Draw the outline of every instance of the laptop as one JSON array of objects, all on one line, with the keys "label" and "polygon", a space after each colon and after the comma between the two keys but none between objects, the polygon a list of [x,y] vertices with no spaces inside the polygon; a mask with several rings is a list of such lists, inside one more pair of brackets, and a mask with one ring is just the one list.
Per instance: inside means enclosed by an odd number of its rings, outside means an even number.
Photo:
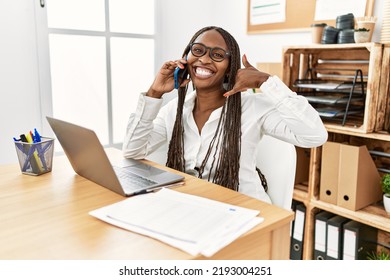
[{"label": "laptop", "polygon": [[138,160],[130,159],[124,159],[117,163],[112,165],[107,156],[96,134],[93,130],[50,117],[46,117],[50,125],[70,162],[75,172],[81,176],[123,196],[130,196],[149,192],[162,187],[176,183],[185,180],[183,176],[155,167],[149,165]]}]

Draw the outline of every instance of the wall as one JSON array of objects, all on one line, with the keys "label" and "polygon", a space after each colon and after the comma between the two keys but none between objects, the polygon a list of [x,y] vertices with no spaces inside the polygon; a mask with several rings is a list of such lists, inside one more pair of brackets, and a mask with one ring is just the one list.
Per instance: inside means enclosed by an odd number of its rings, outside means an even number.
[{"label": "wall", "polygon": [[202,27],[209,25],[214,25],[221,26],[232,34],[237,40],[240,45],[242,54],[246,54],[249,60],[255,64],[257,62],[281,62],[281,56],[282,46],[289,45],[306,44],[310,43],[311,38],[309,32],[276,34],[246,35],[247,0],[217,0],[209,1],[205,0],[197,1],[196,8],[194,4],[187,5],[183,5],[184,0],[164,0],[163,11],[160,21],[162,26],[160,36],[162,45],[164,50],[157,65],[161,65],[166,60],[175,59],[180,56],[185,46],[196,31]]},{"label": "wall", "polygon": [[157,17],[157,43],[159,47],[157,51],[156,68],[156,72],[165,61],[179,59],[186,45],[196,31],[205,26],[213,24],[213,8],[218,1],[202,0],[194,2],[186,0],[165,0],[163,1],[157,1],[161,12]]},{"label": "wall", "polygon": [[[281,62],[282,50],[284,46],[295,45],[303,45],[311,43],[311,36],[310,31],[296,32],[252,34],[250,35],[246,34],[247,18],[247,0],[229,0],[197,1],[196,8],[194,4],[183,5],[184,0],[164,0],[161,28],[161,36],[164,49],[157,63],[157,66],[161,65],[164,61],[177,58],[182,52],[186,43],[187,43],[195,31],[206,25],[215,25],[220,26],[227,30],[236,38],[240,45],[242,54],[246,54],[249,60],[254,65],[258,62]],[[373,41],[380,41],[381,16],[384,0],[375,0],[374,14],[379,18],[373,36]]]},{"label": "wall", "polygon": [[36,1],[26,0],[19,0],[15,1],[2,1],[0,11],[0,32],[1,36],[0,53],[0,94],[1,98],[0,109],[0,163],[13,162],[17,160],[16,153],[12,138],[35,128],[39,129],[41,125],[40,110],[39,82],[37,61],[34,8],[32,4]]},{"label": "wall", "polygon": [[[33,1],[29,0],[6,1],[2,0],[0,4],[0,31],[2,43],[0,47],[0,95],[2,99],[0,106],[0,164],[17,161],[16,154],[12,138],[35,127],[41,130],[42,124],[40,109],[39,81],[38,72],[35,22]],[[196,1],[176,0],[157,1],[161,12],[158,16],[157,31],[156,71],[164,61],[178,58],[194,32],[206,25],[217,25],[223,27],[235,36],[241,47],[241,53],[247,55],[250,62],[254,65],[258,62],[281,62],[282,46],[310,44],[311,38],[309,32],[264,34],[248,35],[246,31],[247,0],[200,0]],[[374,34],[373,41],[379,41],[380,37],[381,16],[384,0],[376,0],[374,13],[379,17]]]},{"label": "wall", "polygon": [[[258,62],[281,62],[282,50],[284,46],[311,44],[311,31],[288,33],[273,33],[253,34],[249,35],[246,33],[247,19],[247,0],[216,0],[213,7],[223,7],[222,12],[218,13],[214,12],[212,17],[215,24],[223,27],[235,36],[241,47],[241,54],[247,54],[248,59],[252,62],[253,66]],[[380,28],[382,24],[381,20],[383,8],[384,0],[375,0],[374,13],[378,18],[372,41],[380,41]]]}]

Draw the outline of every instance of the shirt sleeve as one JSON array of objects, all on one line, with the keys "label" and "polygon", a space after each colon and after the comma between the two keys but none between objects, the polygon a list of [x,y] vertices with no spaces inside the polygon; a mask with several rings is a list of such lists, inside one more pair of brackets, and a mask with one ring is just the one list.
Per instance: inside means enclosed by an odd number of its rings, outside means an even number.
[{"label": "shirt sleeve", "polygon": [[123,143],[122,150],[124,157],[129,158],[140,159],[144,158],[155,150],[166,141],[167,136],[164,118],[163,114],[159,114],[163,103],[163,99],[158,99],[146,96],[145,93],[140,93],[137,106],[135,112],[130,115],[126,129],[125,137]]},{"label": "shirt sleeve", "polygon": [[309,103],[305,97],[298,95],[292,91],[276,76],[271,76],[260,88],[261,93],[273,104],[273,108],[266,113],[262,119],[262,125],[263,133],[288,142],[301,147],[314,147],[319,146],[326,142],[328,134],[318,113]]}]

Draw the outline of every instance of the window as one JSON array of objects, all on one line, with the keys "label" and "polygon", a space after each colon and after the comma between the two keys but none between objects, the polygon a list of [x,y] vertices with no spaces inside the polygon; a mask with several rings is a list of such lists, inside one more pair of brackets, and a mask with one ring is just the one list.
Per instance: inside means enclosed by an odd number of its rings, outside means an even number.
[{"label": "window", "polygon": [[52,112],[55,117],[91,128],[96,132],[102,144],[107,146],[118,145],[122,142],[128,117],[135,108],[139,93],[148,89],[154,74],[155,32],[155,0],[51,0],[46,2],[51,84]]}]

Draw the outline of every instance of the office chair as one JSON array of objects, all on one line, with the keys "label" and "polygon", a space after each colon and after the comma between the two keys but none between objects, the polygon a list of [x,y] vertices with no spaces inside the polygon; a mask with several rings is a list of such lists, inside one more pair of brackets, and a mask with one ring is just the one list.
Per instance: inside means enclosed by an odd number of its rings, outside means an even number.
[{"label": "office chair", "polygon": [[166,163],[167,159],[168,145],[166,144],[164,144],[155,151],[147,156],[146,157],[147,160],[150,160],[164,166]]},{"label": "office chair", "polygon": [[259,168],[266,178],[268,186],[268,192],[267,192],[271,199],[273,204],[282,208],[289,210],[291,210],[296,168],[296,158],[297,158],[295,146],[289,143],[284,142],[278,139],[265,135],[264,136],[258,145],[256,160],[257,167]]}]

